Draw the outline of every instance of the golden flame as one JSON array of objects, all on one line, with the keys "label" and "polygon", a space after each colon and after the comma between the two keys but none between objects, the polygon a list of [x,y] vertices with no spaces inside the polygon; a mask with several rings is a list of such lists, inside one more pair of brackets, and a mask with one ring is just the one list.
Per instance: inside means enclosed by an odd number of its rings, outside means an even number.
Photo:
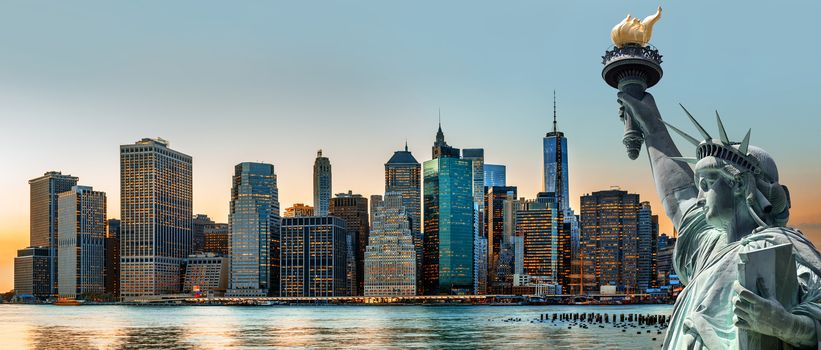
[{"label": "golden flame", "polygon": [[612,28],[611,34],[611,38],[614,44],[619,47],[623,47],[627,44],[635,44],[643,46],[647,46],[651,38],[653,26],[661,17],[662,8],[659,6],[655,14],[647,17],[642,21],[629,15],[621,22]]}]

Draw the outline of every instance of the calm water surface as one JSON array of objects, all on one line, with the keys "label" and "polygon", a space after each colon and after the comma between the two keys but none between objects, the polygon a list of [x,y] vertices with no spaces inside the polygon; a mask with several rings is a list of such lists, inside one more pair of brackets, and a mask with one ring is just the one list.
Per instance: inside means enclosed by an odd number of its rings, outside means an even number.
[{"label": "calm water surface", "polygon": [[[542,313],[583,312],[670,314],[672,305],[599,306],[285,306],[261,307],[183,306],[82,306],[78,307],[43,305],[0,305],[0,349],[157,349],[334,348],[434,348],[583,349],[659,349],[663,337],[654,330],[637,335],[634,328],[625,332],[612,326],[568,329],[568,324],[530,323]],[[511,318],[521,318],[521,322],[503,322]]]}]

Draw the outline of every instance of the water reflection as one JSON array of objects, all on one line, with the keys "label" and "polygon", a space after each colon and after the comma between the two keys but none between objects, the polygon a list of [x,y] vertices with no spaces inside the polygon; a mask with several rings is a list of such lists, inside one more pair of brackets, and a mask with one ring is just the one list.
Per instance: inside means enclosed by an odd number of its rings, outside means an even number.
[{"label": "water reflection", "polygon": [[[0,339],[9,338],[0,345],[4,349],[26,348],[47,349],[236,349],[259,348],[527,348],[585,349],[600,348],[636,348],[657,349],[661,344],[662,335],[626,333],[617,328],[581,328],[529,322],[543,313],[558,312],[600,312],[592,307],[514,306],[509,307],[375,306],[224,307],[153,307],[91,306],[71,307],[4,305],[0,307]],[[605,311],[617,313],[670,313],[670,306],[627,306]],[[522,322],[503,322],[510,317],[522,318]]]}]

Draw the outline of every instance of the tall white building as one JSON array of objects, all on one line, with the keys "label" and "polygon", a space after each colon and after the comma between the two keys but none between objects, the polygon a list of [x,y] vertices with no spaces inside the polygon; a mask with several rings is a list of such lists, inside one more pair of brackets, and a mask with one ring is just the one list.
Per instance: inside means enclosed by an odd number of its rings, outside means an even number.
[{"label": "tall white building", "polygon": [[332,178],[331,165],[328,158],[322,156],[322,150],[318,150],[314,165],[313,182],[314,216],[327,216],[329,212],[329,208],[332,191]]},{"label": "tall white building", "polygon": [[70,191],[60,193],[58,200],[58,260],[58,293],[60,297],[75,298],[79,296],[93,294],[103,294],[105,290],[104,272],[105,262],[106,210],[106,196],[104,192],[93,191],[92,187],[82,186],[73,186]]},{"label": "tall white building", "polygon": [[178,293],[181,289],[180,273],[182,261],[190,254],[192,241],[192,157],[171,149],[166,140],[145,138],[133,144],[120,146],[121,184],[121,269],[120,273],[121,283],[120,297],[127,301],[140,296]]},{"label": "tall white building", "polygon": [[397,192],[389,192],[385,194],[384,201],[375,207],[373,229],[370,233],[368,245],[365,252],[365,277],[364,296],[411,296],[416,295],[416,251],[409,216],[402,203],[402,195]]}]

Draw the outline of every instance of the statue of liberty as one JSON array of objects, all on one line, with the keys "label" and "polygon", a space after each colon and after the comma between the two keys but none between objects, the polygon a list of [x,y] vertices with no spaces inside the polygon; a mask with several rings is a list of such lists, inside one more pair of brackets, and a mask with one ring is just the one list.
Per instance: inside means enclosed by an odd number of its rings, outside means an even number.
[{"label": "statue of liberty", "polygon": [[[733,349],[739,347],[739,334],[745,332],[771,339],[770,343],[752,342],[743,347],[755,349],[819,348],[821,332],[821,256],[812,243],[797,230],[786,226],[789,217],[790,201],[788,189],[779,183],[779,175],[773,158],[762,149],[749,144],[750,132],[739,142],[731,142],[717,113],[719,138],[715,139],[684,109],[702,137],[697,139],[662,121],[653,97],[647,92],[640,99],[621,91],[617,96],[625,114],[643,134],[657,190],[665,210],[679,234],[674,251],[674,267],[685,287],[676,300],[671,322],[664,343],[664,349]],[[739,283],[739,265],[746,253],[790,243],[795,270],[787,282],[779,284],[794,299],[794,304],[785,306],[775,298],[775,292],[758,283],[755,288]],[[696,158],[683,158],[673,142],[665,124],[696,147]]]}]

